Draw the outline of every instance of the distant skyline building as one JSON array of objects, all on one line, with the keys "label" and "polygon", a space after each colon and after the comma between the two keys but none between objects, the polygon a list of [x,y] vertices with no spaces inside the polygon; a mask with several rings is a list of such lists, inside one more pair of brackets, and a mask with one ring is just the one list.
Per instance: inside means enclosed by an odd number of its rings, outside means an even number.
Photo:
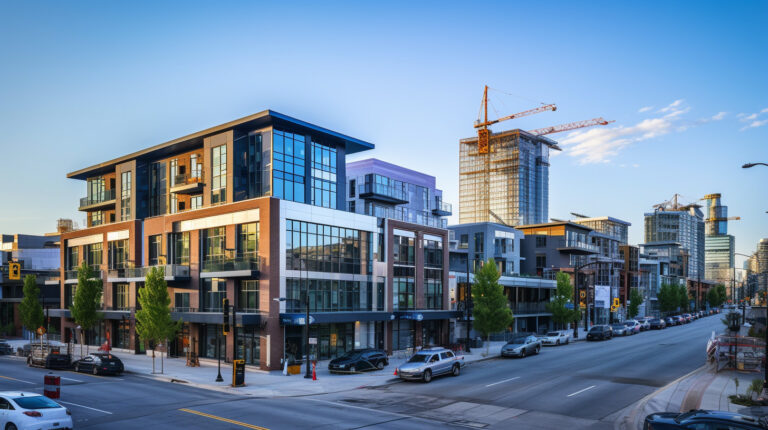
[{"label": "distant skyline building", "polygon": [[727,206],[721,205],[721,193],[705,195],[707,214],[705,225],[705,278],[729,285],[734,273],[735,261],[735,237],[727,233],[728,215]]},{"label": "distant skyline building", "polygon": [[459,192],[459,224],[489,222],[494,222],[512,226],[548,223],[549,162],[549,153],[550,149],[561,150],[556,142],[545,137],[534,135],[522,130],[517,129],[490,134],[489,150],[484,153],[478,152],[478,137],[460,139]]},{"label": "distant skyline building", "polygon": [[687,262],[683,262],[686,269],[682,276],[694,279],[705,278],[704,268],[705,240],[704,218],[699,204],[679,205],[675,197],[672,201],[655,206],[654,212],[644,214],[645,248],[652,248],[654,244],[671,242],[678,243],[686,255]]}]

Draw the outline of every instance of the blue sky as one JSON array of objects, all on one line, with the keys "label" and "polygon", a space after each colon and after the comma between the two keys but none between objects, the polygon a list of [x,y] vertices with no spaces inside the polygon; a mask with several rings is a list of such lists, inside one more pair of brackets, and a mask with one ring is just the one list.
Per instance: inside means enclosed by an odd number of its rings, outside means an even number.
[{"label": "blue sky", "polygon": [[0,180],[0,233],[53,231],[57,217],[84,219],[75,206],[86,191],[83,182],[64,179],[68,172],[268,108],[375,143],[378,148],[356,158],[373,156],[434,175],[458,214],[458,139],[472,135],[484,84],[504,91],[491,93],[495,116],[521,111],[545,102],[557,102],[558,110],[494,126],[496,131],[508,128],[534,128],[601,116],[616,121],[609,126],[554,136],[566,150],[552,160],[550,184],[550,217],[567,218],[572,211],[594,216],[608,215],[631,221],[630,242],[641,243],[643,213],[679,192],[688,202],[719,191],[732,214],[743,218],[730,226],[740,253],[751,253],[760,237],[768,237],[768,168],[740,169],[745,161],[768,161],[768,2],[554,2],[449,3],[287,2],[260,4],[249,2],[116,4],[100,2],[58,3],[0,2]]}]

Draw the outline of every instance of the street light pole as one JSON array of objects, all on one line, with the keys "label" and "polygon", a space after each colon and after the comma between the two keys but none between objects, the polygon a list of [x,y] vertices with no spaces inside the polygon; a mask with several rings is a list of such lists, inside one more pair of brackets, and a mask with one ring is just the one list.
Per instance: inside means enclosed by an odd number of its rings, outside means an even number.
[{"label": "street light pole", "polygon": [[[578,302],[576,301],[578,297],[578,280],[580,272],[583,268],[600,263],[600,261],[595,261],[589,262],[576,266],[575,271],[575,281],[576,287],[573,289],[575,290],[574,297],[575,302],[573,307],[576,307]],[[586,313],[585,316],[585,333],[589,330],[588,324],[589,318],[589,308],[588,285],[588,281],[585,290]],[[575,323],[574,332],[574,339],[578,339],[578,330],[577,332],[578,323]]]},{"label": "street light pole", "polygon": [[469,310],[470,300],[470,273],[469,254],[469,250],[467,254],[466,267],[466,279],[464,299],[465,305],[466,328],[465,349],[465,353],[470,353],[470,314]]},{"label": "street light pole", "polygon": [[307,379],[312,378],[310,370],[310,365],[309,342],[309,313],[310,309],[308,291],[308,284],[307,286],[307,292],[305,296],[305,311],[304,338],[305,344],[306,364],[306,368],[304,378]]}]

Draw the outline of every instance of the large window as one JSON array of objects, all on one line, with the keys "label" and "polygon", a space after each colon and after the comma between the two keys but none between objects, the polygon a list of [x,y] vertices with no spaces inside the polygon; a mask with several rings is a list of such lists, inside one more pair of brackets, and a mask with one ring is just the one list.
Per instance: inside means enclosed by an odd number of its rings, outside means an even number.
[{"label": "large window", "polygon": [[92,211],[94,212],[90,212],[90,227],[97,226],[104,224],[104,211]]},{"label": "large window", "polygon": [[443,267],[443,254],[442,241],[432,240],[428,239],[424,239],[423,242],[424,260],[424,264],[426,267],[441,268]]},{"label": "large window", "polygon": [[225,258],[225,252],[226,232],[225,227],[215,227],[204,230],[204,250],[203,259],[206,261],[217,260],[221,260]]},{"label": "large window", "polygon": [[372,251],[371,236],[370,232],[299,221],[286,220],[286,266],[288,270],[302,270],[337,273],[366,274],[370,273]]},{"label": "large window", "polygon": [[274,130],[273,135],[273,196],[283,199],[303,203],[305,202],[305,153],[306,149],[305,136],[282,131]]},{"label": "large window", "polygon": [[67,247],[66,266],[67,270],[76,270],[79,264],[79,247],[77,246]]},{"label": "large window", "polygon": [[242,257],[250,259],[256,259],[258,255],[259,231],[259,222],[251,223],[238,225],[238,252]]},{"label": "large window", "polygon": [[442,277],[443,273],[442,269],[435,269],[425,268],[424,273],[424,286],[425,308],[428,309],[442,309],[443,303],[443,284]]},{"label": "large window", "polygon": [[101,266],[103,259],[103,243],[95,243],[84,246],[85,254],[84,256],[87,264],[95,271],[101,270]]},{"label": "large window", "polygon": [[99,202],[107,200],[106,197],[105,179],[102,177],[98,177],[96,178],[92,178],[87,180],[87,193],[88,201],[92,203]]},{"label": "large window", "polygon": [[415,239],[412,237],[394,235],[393,240],[393,310],[406,310],[415,308],[414,296],[415,292]]},{"label": "large window", "polygon": [[393,242],[393,260],[394,264],[405,265],[415,265],[415,250],[414,239],[415,238],[395,235]]},{"label": "large window", "polygon": [[119,240],[107,242],[109,246],[108,253],[108,261],[109,269],[113,270],[126,268],[127,266],[129,255],[129,243],[128,239]]},{"label": "large window", "polygon": [[114,310],[127,310],[130,308],[129,299],[129,285],[125,283],[119,283],[114,285],[113,290],[113,306]]},{"label": "large window", "polygon": [[202,203],[202,195],[196,195],[190,197],[190,209],[197,209],[202,208],[203,204]]},{"label": "large window", "polygon": [[155,235],[149,236],[148,241],[148,248],[149,266],[155,266],[161,263],[161,257],[164,257],[162,242],[162,234]]},{"label": "large window", "polygon": [[245,360],[246,364],[259,366],[260,362],[260,341],[261,339],[258,331],[252,327],[247,327],[237,330],[237,358]]},{"label": "large window", "polygon": [[263,171],[262,162],[262,135],[258,133],[247,136],[247,142],[242,146],[235,146],[236,151],[242,151],[236,157],[235,161],[236,165],[237,173],[235,177],[235,195],[234,200],[237,201],[259,197],[263,195],[262,186],[262,175]]},{"label": "large window", "polygon": [[174,296],[174,310],[178,312],[190,312],[190,293],[180,293],[176,292]]},{"label": "large window", "polygon": [[217,278],[205,278],[201,280],[203,285],[202,292],[202,311],[207,312],[220,312],[223,308],[223,300],[226,296],[226,280]]},{"label": "large window", "polygon": [[221,145],[216,147],[212,148],[212,165],[211,204],[220,204],[226,202],[227,172],[227,150],[226,145]]},{"label": "large window", "polygon": [[131,204],[132,182],[132,172],[128,171],[121,174],[121,212],[120,217],[121,221],[126,221],[131,219]]},{"label": "large window", "polygon": [[241,280],[238,291],[238,301],[237,303],[239,312],[255,312],[259,310],[259,280]]},{"label": "large window", "polygon": [[304,298],[308,291],[311,312],[330,312],[383,310],[384,303],[383,283],[376,283],[369,281],[355,281],[288,278],[286,282],[286,291],[287,297],[286,308],[288,312],[305,312]]},{"label": "large window", "polygon": [[150,183],[149,192],[150,196],[149,205],[149,216],[156,216],[166,214],[166,196],[167,192],[166,169],[165,162],[155,162],[150,165]]},{"label": "large window", "polygon": [[172,263],[178,265],[188,265],[190,262],[190,232],[182,232],[172,234],[173,249]]},{"label": "large window", "polygon": [[312,182],[312,204],[318,206],[334,208],[336,207],[337,180],[336,175],[337,168],[336,164],[337,154],[336,148],[321,144],[313,140],[311,143],[312,147],[312,160],[311,164]]}]

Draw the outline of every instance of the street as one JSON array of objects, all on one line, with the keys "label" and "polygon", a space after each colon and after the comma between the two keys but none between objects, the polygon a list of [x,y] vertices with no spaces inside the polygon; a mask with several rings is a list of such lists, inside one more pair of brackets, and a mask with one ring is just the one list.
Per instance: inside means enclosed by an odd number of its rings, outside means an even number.
[{"label": "street", "polygon": [[[130,374],[117,377],[99,376],[70,372],[55,372],[62,376],[62,403],[71,410],[77,428],[197,428],[251,428],[255,429],[350,428],[444,428],[447,424],[474,428],[554,428],[567,425],[571,428],[613,428],[613,423],[628,407],[659,388],[703,365],[706,340],[712,331],[721,329],[720,315],[714,315],[683,326],[600,342],[580,342],[566,346],[544,348],[539,355],[520,359],[491,359],[466,366],[460,377],[440,377],[429,383],[395,383],[381,387],[358,389],[333,394],[286,398],[252,398],[158,381]],[[44,369],[28,368],[21,359],[4,356],[0,358],[0,390],[20,390],[42,392]]]}]

